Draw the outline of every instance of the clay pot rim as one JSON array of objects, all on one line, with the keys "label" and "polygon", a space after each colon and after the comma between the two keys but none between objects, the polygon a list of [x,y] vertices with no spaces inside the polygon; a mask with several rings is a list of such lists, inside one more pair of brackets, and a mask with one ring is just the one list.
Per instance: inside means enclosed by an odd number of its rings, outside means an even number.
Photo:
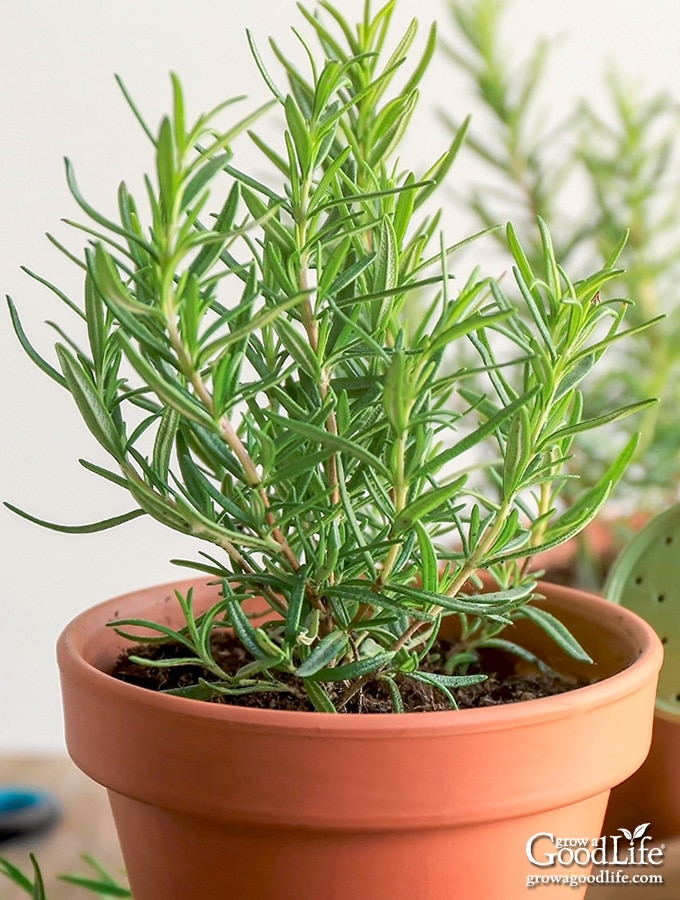
[{"label": "clay pot rim", "polygon": [[543,594],[558,594],[576,605],[591,606],[597,621],[619,639],[625,638],[629,645],[641,648],[639,655],[620,671],[597,682],[559,695],[492,707],[444,711],[362,715],[252,708],[212,703],[154,692],[116,679],[85,658],[86,644],[96,630],[117,618],[137,615],[131,610],[120,611],[124,604],[132,605],[140,595],[156,592],[160,595],[195,584],[195,580],[171,582],[133,591],[99,603],[76,616],[64,629],[57,642],[57,656],[60,669],[67,677],[96,684],[104,699],[116,703],[128,700],[168,716],[230,722],[245,729],[266,729],[276,731],[316,734],[321,730],[353,738],[362,737],[400,735],[417,727],[418,731],[434,734],[452,731],[489,732],[532,725],[539,719],[555,719],[571,715],[575,712],[607,705],[641,688],[660,667],[663,657],[663,647],[654,630],[639,616],[598,596],[562,586],[545,583],[538,584]]}]

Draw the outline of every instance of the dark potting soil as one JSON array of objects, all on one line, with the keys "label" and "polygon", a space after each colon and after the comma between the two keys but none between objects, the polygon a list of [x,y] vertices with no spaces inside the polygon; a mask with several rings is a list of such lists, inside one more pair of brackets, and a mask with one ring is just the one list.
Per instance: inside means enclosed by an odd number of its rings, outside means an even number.
[{"label": "dark potting soil", "polygon": [[[514,658],[498,651],[482,651],[480,667],[488,676],[486,681],[452,691],[459,708],[487,707],[557,695],[583,686],[588,683],[551,674],[518,672]],[[156,660],[184,657],[186,649],[172,642],[163,643],[134,646],[119,657],[112,675],[120,680],[155,691],[165,691],[197,684],[199,678],[214,682],[215,677],[201,666],[191,664],[168,667],[149,666],[131,661],[130,655]],[[297,688],[295,676],[278,675],[279,679],[290,685],[295,691],[276,691],[234,695],[214,694],[209,701],[249,707],[313,712],[313,707],[303,688]],[[450,703],[441,692],[426,684],[409,679],[406,674],[398,677],[405,712],[450,710]],[[389,690],[381,681],[367,682],[341,711],[349,713],[388,713],[394,711]],[[231,632],[219,631],[213,634],[212,645],[214,658],[225,672],[232,675],[253,659]],[[333,701],[337,703],[347,688],[343,683],[327,683],[323,686]],[[438,650],[444,656],[449,646],[447,641],[442,641]],[[436,672],[436,664],[429,669]]]}]

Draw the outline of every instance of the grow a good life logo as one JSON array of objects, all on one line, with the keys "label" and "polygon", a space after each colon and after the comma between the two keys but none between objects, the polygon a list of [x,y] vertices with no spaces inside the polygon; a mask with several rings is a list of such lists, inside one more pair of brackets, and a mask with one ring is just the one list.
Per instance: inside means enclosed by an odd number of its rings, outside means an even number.
[{"label": "grow a good life logo", "polygon": [[[526,843],[527,858],[535,870],[527,876],[526,887],[535,887],[546,884],[561,884],[576,888],[585,884],[663,884],[663,876],[656,870],[663,864],[665,844],[654,844],[652,835],[647,833],[650,823],[644,823],[631,830],[620,828],[618,834],[593,838],[575,837],[560,837],[548,832],[540,832],[531,836]],[[597,871],[591,871],[592,867],[597,867]],[[539,874],[536,869],[544,870]]]}]

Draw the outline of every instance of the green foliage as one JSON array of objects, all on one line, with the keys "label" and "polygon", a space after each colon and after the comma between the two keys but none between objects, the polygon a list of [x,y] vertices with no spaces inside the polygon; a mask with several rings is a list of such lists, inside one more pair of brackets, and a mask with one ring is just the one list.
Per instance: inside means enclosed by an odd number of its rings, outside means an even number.
[{"label": "green foliage", "polygon": [[[85,317],[86,344],[67,338],[57,345],[58,368],[42,359],[29,343],[11,305],[17,335],[34,362],[72,395],[80,415],[116,471],[85,461],[86,469],[128,490],[135,510],[82,529],[111,526],[141,511],[216,548],[185,564],[201,570],[221,585],[221,599],[207,614],[195,615],[192,595],[178,596],[186,624],[178,632],[151,622],[160,639],[174,637],[187,651],[165,665],[201,662],[211,677],[180,691],[189,697],[271,690],[307,697],[318,711],[340,711],[370,681],[383,681],[399,711],[401,686],[411,678],[434,687],[455,704],[453,689],[483,677],[466,672],[479,647],[497,644],[503,627],[526,612],[536,589],[526,566],[530,555],[574,536],[601,508],[631,457],[634,440],[566,512],[559,503],[567,465],[582,434],[644,408],[648,402],[625,403],[594,417],[584,417],[581,382],[620,335],[627,302],[600,298],[618,272],[612,262],[582,281],[571,281],[557,262],[548,230],[539,220],[540,259],[531,261],[510,226],[504,238],[513,263],[514,288],[474,273],[457,290],[448,271],[458,245],[437,244],[439,212],[428,207],[460,148],[464,126],[426,173],[404,170],[395,153],[416,109],[420,81],[434,48],[434,30],[414,67],[403,65],[417,23],[388,48],[392,1],[352,29],[336,8],[323,1],[320,14],[302,11],[321,52],[299,35],[307,62],[305,71],[271,44],[288,86],[281,88],[251,40],[254,57],[284,125],[277,144],[251,129],[261,109],[222,131],[212,111],[189,124],[179,80],[173,76],[173,112],[154,134],[132,107],[154,144],[155,174],[147,179],[148,219],[125,185],[119,189],[119,221],[110,221],[86,203],[68,166],[70,190],[87,217],[83,307],[53,291]],[[427,671],[426,661],[443,619],[454,615],[462,622],[462,640],[441,676]],[[225,673],[211,655],[211,634],[231,626],[252,659],[236,674]],[[464,344],[477,354],[476,366],[449,374],[443,367],[448,352]],[[574,656],[585,653],[552,618],[535,614],[534,619]],[[252,151],[235,156],[231,142],[245,130],[263,156],[247,167]],[[277,617],[251,621],[242,604],[261,596]],[[418,322],[404,303],[417,291],[428,311]],[[483,493],[476,467],[500,485],[500,498]],[[497,588],[484,593],[478,575],[491,571]],[[140,622],[119,620],[115,626],[124,634]],[[272,175],[265,181],[253,174],[268,164]]]},{"label": "green foliage", "polygon": [[[640,464],[631,467],[625,482],[636,491],[636,506],[653,512],[675,501],[680,470],[680,457],[676,419],[680,365],[676,350],[680,337],[680,305],[676,302],[680,252],[680,183],[677,176],[680,153],[678,101],[664,93],[645,94],[631,82],[631,76],[611,71],[605,80],[610,109],[598,110],[590,99],[575,99],[572,108],[556,110],[546,86],[546,73],[552,47],[542,39],[519,60],[503,37],[503,17],[513,9],[510,0],[473,0],[469,4],[449,3],[455,32],[446,49],[452,64],[466,75],[480,103],[479,115],[475,114],[466,143],[483,165],[487,183],[463,186],[464,201],[484,225],[493,225],[509,216],[514,220],[531,263],[539,263],[542,251],[533,224],[538,215],[549,225],[558,257],[565,266],[573,260],[592,267],[596,260],[618,254],[621,271],[611,286],[613,291],[636,300],[627,317],[632,328],[664,315],[664,326],[646,330],[615,350],[609,366],[598,369],[589,382],[586,403],[589,415],[600,415],[610,404],[656,396],[662,401],[647,410],[638,426],[642,434],[636,457]],[[583,480],[594,484],[608,464],[599,441],[586,441],[575,463]],[[455,112],[444,112],[452,128],[458,128]]]},{"label": "green foliage", "polygon": [[[94,872],[91,876],[83,876],[74,874],[58,876],[59,880],[78,886],[100,898],[132,898],[131,892],[114,878],[95,860],[84,854],[83,859]],[[33,900],[49,900],[45,888],[42,873],[35,857],[30,853],[30,860],[32,868],[31,874],[27,875],[7,860],[0,858],[0,873],[22,889]]]}]

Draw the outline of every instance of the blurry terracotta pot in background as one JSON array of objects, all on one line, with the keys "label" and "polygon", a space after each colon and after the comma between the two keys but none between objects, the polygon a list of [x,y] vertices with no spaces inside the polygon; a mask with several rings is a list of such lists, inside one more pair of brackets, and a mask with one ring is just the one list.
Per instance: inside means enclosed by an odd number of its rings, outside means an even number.
[{"label": "blurry terracotta pot in background", "polygon": [[642,767],[632,776],[614,790],[607,810],[604,831],[608,834],[616,834],[621,826],[630,829],[639,823],[649,821],[655,840],[680,835],[680,723],[675,719],[668,719],[658,712],[654,715],[653,736],[649,754]]},{"label": "blurry terracotta pot in background", "polygon": [[[516,900],[527,895],[527,875],[540,873],[527,860],[526,841],[538,832],[589,837],[599,835],[610,788],[628,777],[642,762],[648,750],[661,646],[652,629],[634,614],[594,597],[546,584],[546,607],[564,621],[595,659],[595,669],[563,659],[553,646],[542,650],[552,664],[602,681],[563,695],[499,707],[443,712],[358,716],[238,708],[158,694],[118,681],[107,674],[124,643],[105,623],[119,617],[142,617],[179,624],[173,588],[187,589],[185,584],[154,587],[101,604],[76,618],[65,630],[58,644],[68,749],[77,765],[108,789],[135,900],[204,900],[209,896],[265,900],[305,900],[357,898],[364,900]],[[198,610],[216,599],[211,587],[199,586],[194,593]],[[537,651],[544,637],[527,622],[523,640]],[[585,887],[570,891],[570,897],[583,897]]]},{"label": "blurry terracotta pot in background", "polygon": [[648,759],[639,772],[613,792],[607,816],[607,826],[614,830],[620,827],[630,828],[634,822],[650,822],[655,837],[667,838],[680,835],[680,555],[680,504],[675,504],[658,515],[636,534],[616,560],[605,586],[605,593],[607,597],[639,615],[653,627],[665,646],[665,659],[659,680],[651,750]]}]

